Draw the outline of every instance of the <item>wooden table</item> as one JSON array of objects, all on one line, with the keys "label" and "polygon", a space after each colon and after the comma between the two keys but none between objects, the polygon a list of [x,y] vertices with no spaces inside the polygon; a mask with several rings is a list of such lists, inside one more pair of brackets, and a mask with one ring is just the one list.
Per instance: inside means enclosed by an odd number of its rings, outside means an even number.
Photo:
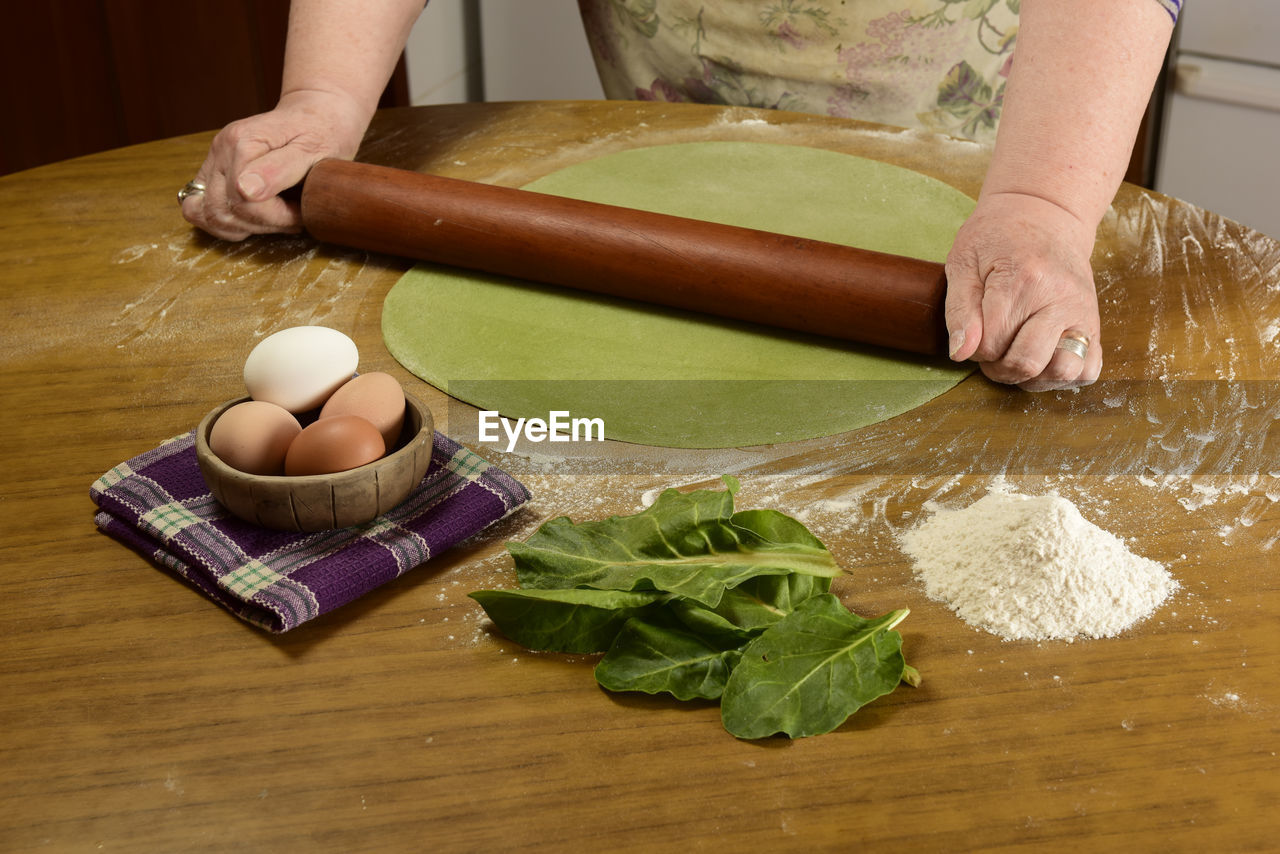
[{"label": "wooden table", "polygon": [[[534,504],[481,537],[345,608],[278,638],[247,626],[93,528],[89,484],[111,466],[193,426],[213,404],[238,394],[243,355],[266,332],[309,322],[344,329],[360,344],[363,370],[391,370],[445,418],[463,411],[402,370],[381,346],[381,299],[408,263],[281,237],[230,245],[197,234],[181,220],[173,193],[193,174],[211,137],[207,133],[104,153],[0,179],[4,322],[0,565],[4,566],[0,804],[0,849],[77,851],[316,850],[853,850],[885,843],[906,850],[1045,849],[1233,851],[1270,848],[1280,830],[1280,392],[1280,245],[1214,214],[1127,186],[1103,225],[1095,259],[1109,355],[1103,382],[1077,393],[1026,395],[973,378],[922,409],[853,434],[774,448],[671,454],[622,445],[580,456],[491,455],[535,490]],[[848,606],[867,615],[909,605],[904,644],[925,682],[872,703],[835,733],[798,741],[739,742],[721,730],[716,706],[602,692],[592,681],[590,657],[532,654],[489,632],[467,591],[514,583],[502,543],[559,514],[583,519],[636,511],[658,486],[711,485],[723,470],[742,478],[739,507],[774,506],[804,519],[851,573],[838,588]],[[972,629],[924,594],[894,539],[933,501],[961,507],[1002,476],[1027,493],[1058,489],[1089,518],[1170,567],[1183,589],[1152,618],[1118,639],[1069,643],[1006,642]],[[633,146],[714,138],[812,145],[893,161],[976,193],[987,155],[972,144],[805,115],[643,103],[539,103],[428,108],[380,113],[362,157],[390,165],[516,185],[572,162]]]}]

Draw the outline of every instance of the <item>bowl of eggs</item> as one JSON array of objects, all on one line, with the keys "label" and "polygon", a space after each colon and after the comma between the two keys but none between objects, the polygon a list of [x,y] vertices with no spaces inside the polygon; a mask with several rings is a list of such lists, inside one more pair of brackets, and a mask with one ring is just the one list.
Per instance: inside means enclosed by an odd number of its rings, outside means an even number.
[{"label": "bowl of eggs", "polygon": [[282,330],[258,343],[244,364],[247,395],[221,403],[206,415],[196,429],[196,452],[200,470],[212,494],[233,516],[274,530],[314,532],[364,524],[398,506],[423,479],[432,456],[434,425],[430,410],[403,390],[394,376],[380,372],[357,374],[358,351],[346,335],[326,327],[306,326]]}]

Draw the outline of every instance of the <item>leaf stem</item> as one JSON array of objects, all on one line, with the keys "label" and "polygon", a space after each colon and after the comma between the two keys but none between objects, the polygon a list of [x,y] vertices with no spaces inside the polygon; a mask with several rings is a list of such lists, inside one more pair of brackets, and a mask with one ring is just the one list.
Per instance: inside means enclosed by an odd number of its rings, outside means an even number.
[{"label": "leaf stem", "polygon": [[902,608],[890,614],[891,620],[884,628],[886,630],[890,630],[896,628],[910,613],[910,608]]}]

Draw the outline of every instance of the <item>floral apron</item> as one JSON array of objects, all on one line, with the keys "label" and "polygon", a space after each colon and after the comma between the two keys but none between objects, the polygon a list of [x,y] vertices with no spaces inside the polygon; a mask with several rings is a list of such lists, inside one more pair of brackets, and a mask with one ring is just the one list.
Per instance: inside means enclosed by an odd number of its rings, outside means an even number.
[{"label": "floral apron", "polygon": [[993,141],[1018,30],[1018,0],[639,0],[578,0],[605,94],[610,98],[697,102],[797,110],[928,130],[985,141]]}]

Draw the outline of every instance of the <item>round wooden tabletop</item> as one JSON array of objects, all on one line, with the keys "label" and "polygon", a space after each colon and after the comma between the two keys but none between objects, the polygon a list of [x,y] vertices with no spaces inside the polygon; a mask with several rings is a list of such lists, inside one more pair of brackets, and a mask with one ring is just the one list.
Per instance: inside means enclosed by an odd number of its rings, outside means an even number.
[{"label": "round wooden tabletop", "polygon": [[[229,244],[198,234],[181,219],[174,195],[201,162],[212,134],[199,134],[71,160],[0,178],[0,263],[4,309],[0,565],[4,565],[0,843],[6,850],[567,850],[842,850],[885,843],[917,849],[1260,850],[1280,833],[1280,396],[1280,243],[1191,205],[1126,185],[1102,225],[1094,258],[1108,355],[1102,381],[1082,391],[1029,395],[972,377],[922,408],[852,434],[765,448],[675,452],[616,443],[568,451],[476,449],[530,486],[532,504],[476,538],[345,607],[277,637],[243,623],[94,527],[89,484],[116,464],[193,427],[214,404],[240,394],[243,357],[264,334],[301,323],[334,326],[357,340],[363,370],[389,370],[429,404],[444,430],[475,413],[414,379],[386,353],[379,330],[382,298],[410,262],[283,236]],[[773,507],[802,519],[848,571],[836,588],[850,609],[867,616],[909,606],[904,649],[924,682],[875,701],[824,737],[740,742],[724,732],[715,705],[604,693],[592,680],[592,657],[529,653],[493,632],[467,592],[515,584],[504,545],[560,514],[582,520],[638,511],[661,487],[715,486],[721,473],[741,479],[738,507]],[[1000,478],[1025,493],[1058,492],[1138,553],[1166,564],[1181,588],[1154,616],[1116,639],[1010,643],[972,628],[925,594],[896,538],[935,507],[967,505]],[[827,148],[905,165],[976,195],[988,152],[968,142],[808,115],[655,103],[557,102],[411,108],[378,114],[361,160],[514,186],[580,160],[631,147],[701,140],[745,140]]]}]

